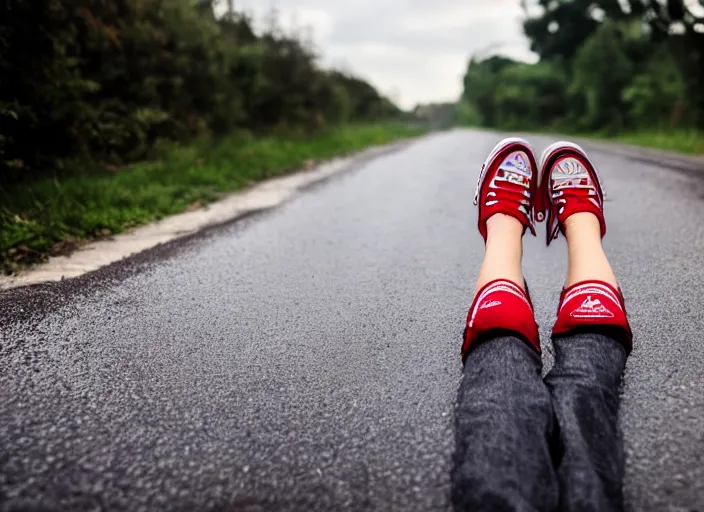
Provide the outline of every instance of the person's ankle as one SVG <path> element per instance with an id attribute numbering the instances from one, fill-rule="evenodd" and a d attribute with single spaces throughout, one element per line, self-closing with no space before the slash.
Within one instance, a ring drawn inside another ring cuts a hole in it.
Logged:
<path id="1" fill-rule="evenodd" d="M 506 237 L 511 238 L 515 238 L 519 240 L 523 237 L 524 227 L 516 218 L 505 214 L 498 213 L 490 217 L 487 221 L 487 243 L 489 239 L 498 237 L 502 238 Z"/>
<path id="2" fill-rule="evenodd" d="M 563 285 L 563 289 L 569 289 L 579 284 L 588 283 L 601 282 L 606 283 L 618 289 L 621 288 L 613 273 L 603 272 L 599 273 L 591 273 L 586 275 L 576 276 L 568 276 Z"/>
<path id="3" fill-rule="evenodd" d="M 487 238 L 485 252 L 485 260 L 481 270 L 476 289 L 478 291 L 490 282 L 497 280 L 508 280 L 520 287 L 524 287 L 521 264 L 522 256 L 522 240 L 525 227 L 514 217 L 498 213 L 487 219 Z"/>
<path id="4" fill-rule="evenodd" d="M 598 218 L 595 214 L 588 212 L 582 212 L 569 216 L 564 222 L 564 229 L 565 235 L 569 244 L 570 238 L 582 236 L 590 237 L 595 237 L 601 240 L 601 226 Z"/>
<path id="5" fill-rule="evenodd" d="M 521 272 L 513 274 L 509 273 L 498 275 L 484 275 L 479 277 L 473 297 L 476 298 L 480 291 L 492 282 L 501 281 L 507 281 L 514 284 L 527 293 L 527 289 L 525 284 L 525 280 Z"/>

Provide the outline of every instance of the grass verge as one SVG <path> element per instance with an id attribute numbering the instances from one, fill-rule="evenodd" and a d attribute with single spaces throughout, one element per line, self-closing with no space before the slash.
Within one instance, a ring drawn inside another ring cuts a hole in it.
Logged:
<path id="1" fill-rule="evenodd" d="M 576 138 L 581 138 L 620 143 L 693 155 L 704 155 L 704 131 L 678 129 L 669 131 L 662 130 L 629 132 L 611 134 L 603 132 L 570 131 L 563 128 L 528 130 L 523 129 L 513 130 L 508 128 L 486 127 L 475 125 L 466 125 L 467 128 L 472 128 L 503 133 L 532 133 L 565 137 L 572 136 Z"/>
<path id="2" fill-rule="evenodd" d="M 237 134 L 216 143 L 202 143 L 167 150 L 161 159 L 136 164 L 117 172 L 86 175 L 58 180 L 45 180 L 0 191 L 0 268 L 8 275 L 28 265 L 43 261 L 50 255 L 65 254 L 89 240 L 109 236 L 129 228 L 204 205 L 255 182 L 294 171 L 315 162 L 404 138 L 421 135 L 423 129 L 394 124 L 377 124 L 336 128 L 313 138 L 262 137 L 256 138 L 246 134 Z"/>
<path id="3" fill-rule="evenodd" d="M 618 134 L 614 136 L 595 135 L 597 138 L 645 147 L 689 154 L 704 154 L 704 132 L 692 130 L 690 131 L 675 131 L 650 131 Z"/>

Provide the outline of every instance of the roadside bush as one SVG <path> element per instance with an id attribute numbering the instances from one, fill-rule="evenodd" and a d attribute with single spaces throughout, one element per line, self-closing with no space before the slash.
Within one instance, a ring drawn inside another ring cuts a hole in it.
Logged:
<path id="1" fill-rule="evenodd" d="M 535 0 L 540 9 L 526 9 L 525 32 L 540 60 L 534 64 L 516 62 L 504 57 L 494 56 L 481 60 L 471 58 L 465 78 L 460 112 L 473 113 L 471 117 L 489 127 L 509 129 L 551 129 L 614 134 L 624 132 L 678 129 L 684 132 L 702 130 L 704 126 L 704 19 L 691 2 L 672 0 L 658 2 L 595 0 Z"/>
<path id="2" fill-rule="evenodd" d="M 248 18 L 235 12 L 216 20 L 210 0 L 32 0 L 5 0 L 0 3 L 0 171 L 4 185 L 62 172 L 66 158 L 117 165 L 144 158 L 157 139 L 187 141 L 204 136 L 220 136 L 236 130 L 311 132 L 343 121 L 391 116 L 399 111 L 363 80 L 319 69 L 314 51 L 299 40 L 273 27 L 271 32 L 257 37 Z"/>

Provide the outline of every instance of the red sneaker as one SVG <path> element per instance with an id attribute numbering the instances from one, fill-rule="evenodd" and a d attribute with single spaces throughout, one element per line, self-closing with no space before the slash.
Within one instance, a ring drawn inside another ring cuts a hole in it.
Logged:
<path id="1" fill-rule="evenodd" d="M 628 320 L 624 300 L 621 290 L 608 283 L 601 281 L 584 281 L 576 284 L 562 291 L 557 316 L 557 320 L 553 330 L 553 336 L 565 335 L 581 328 L 591 329 L 596 328 L 607 331 L 608 335 L 620 342 L 626 347 L 627 351 L 631 352 L 633 335 Z"/>
<path id="2" fill-rule="evenodd" d="M 535 174 L 538 168 L 532 148 L 527 141 L 519 138 L 508 138 L 497 144 L 483 165 L 479 178 L 474 200 L 474 204 L 478 206 L 478 228 L 485 241 L 487 237 L 486 221 L 494 214 L 501 213 L 514 217 L 522 223 L 525 229 L 529 229 L 535 235 L 535 230 L 533 218 L 533 205 L 537 190 L 537 180 Z"/>
<path id="3" fill-rule="evenodd" d="M 541 158 L 541 178 L 535 204 L 535 217 L 540 223 L 544 220 L 547 212 L 547 245 L 559 236 L 560 231 L 564 232 L 564 221 L 575 213 L 589 212 L 594 214 L 600 221 L 602 238 L 607 231 L 603 213 L 604 190 L 598 172 L 581 147 L 570 142 L 557 142 L 546 149 Z"/>
<path id="4" fill-rule="evenodd" d="M 504 332 L 508 334 L 520 337 L 540 354 L 539 330 L 534 318 L 533 306 L 528 293 L 515 283 L 507 280 L 495 280 L 484 286 L 477 294 L 470 308 L 464 333 L 464 341 L 462 349 L 462 360 L 464 364 L 470 351 L 481 341 L 489 335 Z"/>

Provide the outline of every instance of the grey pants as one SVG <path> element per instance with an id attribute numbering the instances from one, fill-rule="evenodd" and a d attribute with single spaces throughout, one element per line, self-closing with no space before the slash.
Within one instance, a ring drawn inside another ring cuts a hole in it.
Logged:
<path id="1" fill-rule="evenodd" d="M 482 511 L 614 511 L 623 509 L 622 482 L 624 467 L 624 454 L 617 422 L 620 383 L 627 357 L 624 347 L 608 336 L 594 333 L 582 333 L 554 340 L 555 366 L 545 379 L 541 378 L 542 363 L 539 355 L 518 338 L 507 336 L 490 339 L 477 346 L 468 356 L 459 393 L 456 415 L 456 450 L 452 476 L 452 499 L 455 510 Z"/>

